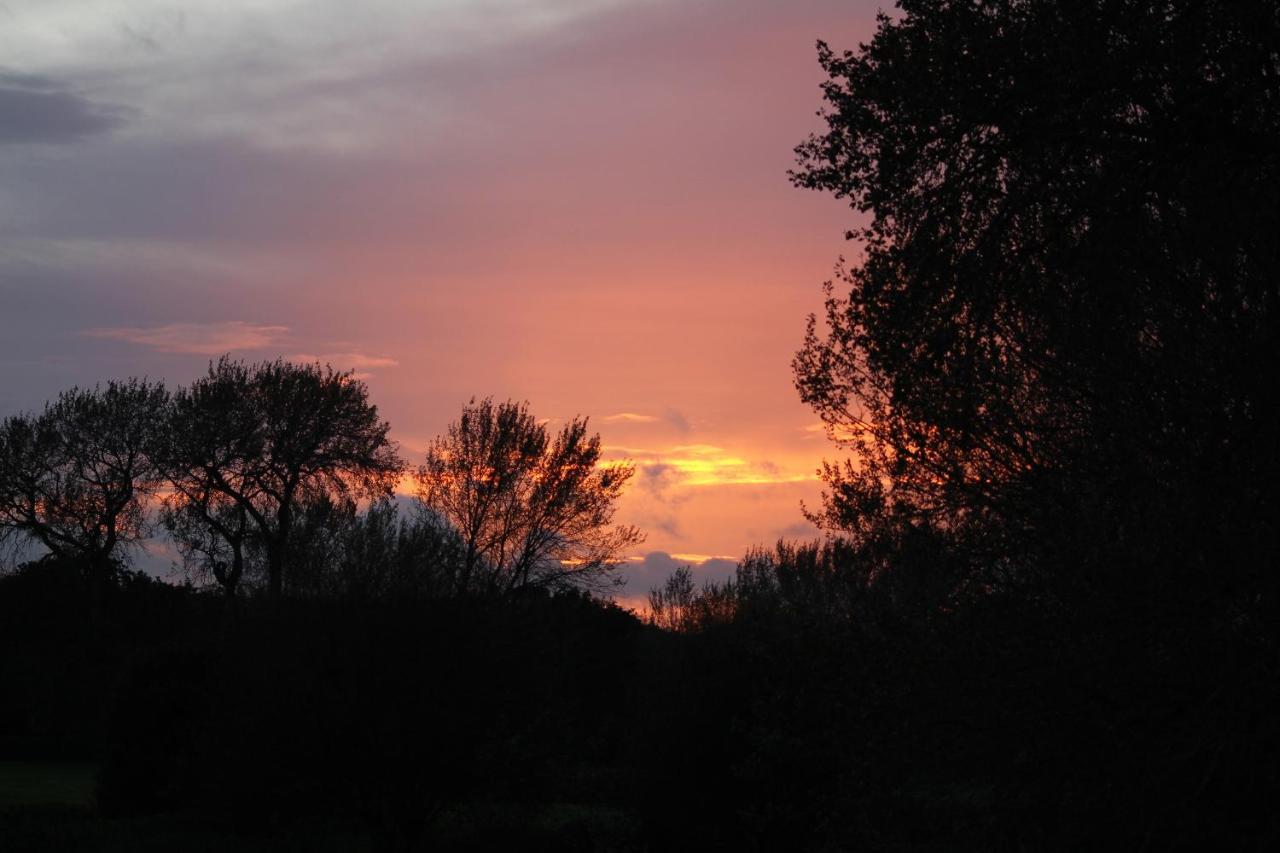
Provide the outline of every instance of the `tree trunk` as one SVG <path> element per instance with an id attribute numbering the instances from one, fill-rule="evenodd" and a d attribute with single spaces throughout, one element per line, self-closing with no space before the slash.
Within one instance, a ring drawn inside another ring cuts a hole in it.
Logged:
<path id="1" fill-rule="evenodd" d="M 277 523 L 275 533 L 268 545 L 268 594 L 271 601 L 281 601 L 283 590 L 283 576 L 287 567 L 288 545 L 292 527 L 292 513 L 290 505 L 285 501 L 277 512 Z"/>
<path id="2" fill-rule="evenodd" d="M 457 585 L 456 594 L 463 595 L 469 591 L 473 569 L 477 556 L 474 535 L 467 540 L 467 548 L 461 577 Z"/>
<path id="3" fill-rule="evenodd" d="M 242 545 L 238 542 L 233 542 L 232 547 L 233 553 L 231 566 L 227 576 L 224 588 L 228 598 L 234 600 L 237 594 L 238 584 L 243 574 L 243 552 Z"/>
<path id="4" fill-rule="evenodd" d="M 94 630 L 100 630 L 105 623 L 105 601 L 110 569 L 110 558 L 95 555 L 87 558 L 90 623 Z"/>
<path id="5" fill-rule="evenodd" d="M 279 601 L 282 596 L 282 581 L 284 565 L 284 548 L 282 542 L 274 541 L 269 545 L 267 554 L 268 560 L 268 598 L 273 601 Z"/>

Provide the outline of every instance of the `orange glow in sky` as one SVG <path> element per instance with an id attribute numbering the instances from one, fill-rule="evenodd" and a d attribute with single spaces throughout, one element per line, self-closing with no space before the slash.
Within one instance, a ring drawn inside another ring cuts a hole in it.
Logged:
<path id="1" fill-rule="evenodd" d="M 817 38 L 848 47 L 869 36 L 876 6 L 862 1 L 620 0 L 370 2 L 356 21 L 333 3 L 290 4 L 291 15 L 245 0 L 199 6 L 178 22 L 159 1 L 141 0 L 123 12 L 62 0 L 22 6 L 0 33 L 0 54 L 18 76 L 0 76 L 0 85 L 63 93 L 56 108 L 78 111 L 34 142 L 0 147 L 0 414 L 37 406 L 63 388 L 131 374 L 188 382 L 216 355 L 329 361 L 364 378 L 411 465 L 472 396 L 522 399 L 550 425 L 587 414 L 610 459 L 633 459 L 638 470 L 616 520 L 641 527 L 649 537 L 632 561 L 641 588 L 674 560 L 720 567 L 754 544 L 815 534 L 799 510 L 821 492 L 814 471 L 834 450 L 792 387 L 790 362 L 839 255 L 857 252 L 842 238 L 854 215 L 838 201 L 789 186 L 793 146 L 818 125 Z"/>

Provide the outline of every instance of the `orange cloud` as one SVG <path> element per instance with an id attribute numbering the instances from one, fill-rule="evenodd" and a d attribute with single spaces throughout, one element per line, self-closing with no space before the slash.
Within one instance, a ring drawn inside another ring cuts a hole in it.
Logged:
<path id="1" fill-rule="evenodd" d="M 700 565 L 711 560 L 737 560 L 733 555 L 711 555 L 691 553 L 671 553 L 671 558 L 680 562 Z"/>
<path id="2" fill-rule="evenodd" d="M 704 444 L 679 445 L 664 449 L 651 449 L 617 446 L 605 448 L 608 455 L 633 459 L 646 477 L 657 486 L 706 486 L 805 482 L 816 478 L 812 472 L 786 471 L 768 460 L 753 461 L 714 445 Z"/>

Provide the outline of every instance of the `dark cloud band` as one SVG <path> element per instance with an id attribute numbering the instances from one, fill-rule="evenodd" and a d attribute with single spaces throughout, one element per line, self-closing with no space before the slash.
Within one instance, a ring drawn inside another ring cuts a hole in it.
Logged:
<path id="1" fill-rule="evenodd" d="M 99 104 L 69 90 L 50 78 L 35 75 L 0 72 L 0 144 L 30 144 L 71 143 L 108 132 L 118 126 L 122 120 L 119 110 Z"/>

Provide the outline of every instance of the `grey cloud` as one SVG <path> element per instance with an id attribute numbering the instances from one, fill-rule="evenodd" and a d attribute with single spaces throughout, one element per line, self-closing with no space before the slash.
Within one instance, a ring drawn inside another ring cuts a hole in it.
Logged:
<path id="1" fill-rule="evenodd" d="M 663 462 L 642 462 L 637 465 L 638 480 L 637 484 L 640 489 L 654 499 L 671 508 L 677 507 L 687 502 L 691 496 L 687 493 L 679 490 L 673 491 L 673 487 L 679 485 L 684 478 L 676 466 Z"/>
<path id="2" fill-rule="evenodd" d="M 685 539 L 683 529 L 676 515 L 663 511 L 665 508 L 654 511 L 646 511 L 634 512 L 629 517 L 629 521 L 645 531 L 658 531 L 668 537 L 670 541 L 681 542 Z"/>
<path id="3" fill-rule="evenodd" d="M 647 526 L 652 527 L 664 533 L 672 539 L 682 539 L 682 533 L 678 521 L 675 516 L 666 516 L 655 519 Z"/>
<path id="4" fill-rule="evenodd" d="M 653 588 L 660 586 L 679 568 L 685 566 L 691 567 L 695 584 L 699 586 L 707 582 L 722 582 L 733 577 L 737 567 L 736 561 L 722 558 L 713 558 L 697 564 L 677 559 L 667 552 L 656 551 L 646 554 L 642 562 L 627 565 L 623 570 L 624 585 L 620 591 L 621 596 L 630 598 L 643 597 Z"/>
<path id="5" fill-rule="evenodd" d="M 676 473 L 675 468 L 671 465 L 663 463 L 649 463 L 638 466 L 639 484 L 642 489 L 656 497 L 662 497 L 665 492 L 674 482 Z"/>
<path id="6" fill-rule="evenodd" d="M 695 567 L 694 572 L 695 579 L 705 582 L 710 581 L 722 582 L 734 576 L 737 568 L 737 561 L 723 558 L 712 558 Z"/>
<path id="7" fill-rule="evenodd" d="M 0 71 L 0 145 L 11 144 L 71 143 L 108 132 L 123 122 L 120 109 L 96 103 L 64 87 L 50 77 Z"/>
<path id="8" fill-rule="evenodd" d="M 306 150 L 290 152 L 259 149 L 233 138 L 202 140 L 128 138 L 64 158 L 0 158 L 0 186 L 9 200 L 5 205 L 21 213 L 24 233 L 39 238 L 183 243 L 185 252 L 200 244 L 217 247 L 226 258 L 228 247 L 274 253 L 281 258 L 315 253 L 318 247 L 376 241 L 403 245 L 411 239 L 430 247 L 455 244 L 474 234 L 477 216 L 466 205 L 463 164 L 443 156 L 425 166 L 409 159 Z"/>
<path id="9" fill-rule="evenodd" d="M 780 539 L 799 539 L 808 540 L 820 537 L 823 533 L 819 528 L 807 521 L 801 521 L 785 526 L 778 531 Z"/>
<path id="10" fill-rule="evenodd" d="M 668 408 L 663 416 L 663 420 L 681 433 L 687 433 L 691 430 L 691 425 L 685 416 L 679 411 L 673 408 Z"/>
<path id="11" fill-rule="evenodd" d="M 542 184 L 525 182 L 525 200 L 535 205 L 547 239 L 617 234 L 629 224 L 618 216 L 598 214 L 610 190 L 635 192 L 635 185 L 618 177 L 637 169 L 704 183 L 716 169 L 730 188 L 741 186 L 742 163 L 725 161 L 723 137 L 735 129 L 720 121 L 700 152 L 617 170 L 612 141 L 655 132 L 654 148 L 672 142 L 643 117 L 656 109 L 697 118 L 704 106 L 690 97 L 672 99 L 673 81 L 692 92 L 689 79 L 708 70 L 688 67 L 710 47 L 702 28 L 723 27 L 723 17 L 699 12 L 686 21 L 686 4 L 609 4 L 557 31 L 526 36 L 519 51 L 391 52 L 383 63 L 361 53 L 320 73 L 301 74 L 308 53 L 277 56 L 260 47 L 248 53 L 263 85 L 225 85 L 244 69 L 217 52 L 156 67 L 145 76 L 115 71 L 104 78 L 131 103 L 147 105 L 146 122 L 127 138 L 66 163 L 22 162 L 0 172 L 11 206 L 45 236 L 307 244 L 376 240 L 390 244 L 412 241 L 419 259 L 447 255 L 440 247 L 470 246 L 479 231 L 522 230 L 531 216 L 529 207 L 512 201 L 512 188 L 533 163 L 545 182 L 564 176 L 551 195 Z M 80 103 L 81 125 L 100 126 L 117 119 L 47 77 L 0 73 L 0 87 Z M 316 145 L 317 139 L 367 130 L 382 134 L 374 147 Z M 712 69 L 732 60 L 732 39 L 703 63 Z M 682 413 L 669 409 L 662 420 L 683 433 L 689 426 Z M 794 144 L 789 127 L 776 129 L 780 152 Z M 652 180 L 654 200 L 666 203 L 667 181 Z M 519 126 L 524 139 L 515 149 L 506 142 L 510 126 Z M 645 99 L 641 108 L 615 96 L 620 88 Z M 679 219 L 700 223 L 703 211 L 694 206 Z M 565 143 L 575 138 L 599 140 L 585 150 Z M 807 41 L 795 60 L 812 65 Z M 765 14 L 765 0 L 739 0 L 761 8 L 751 14 Z M 77 79 L 99 71 L 87 64 Z M 0 127 L 0 141 L 17 132 Z M 781 193 L 791 191 L 769 173 Z"/>

